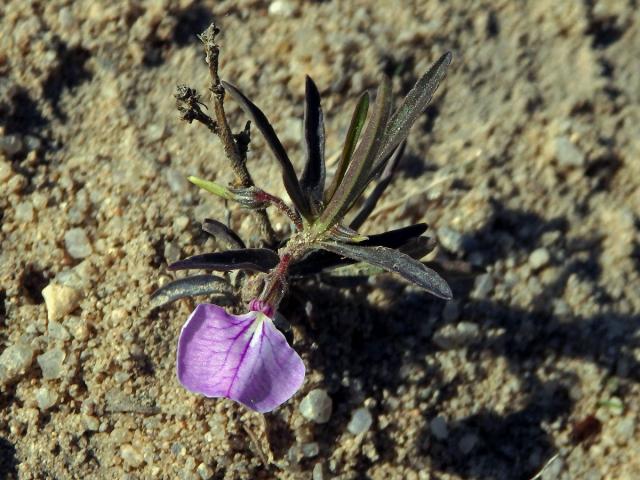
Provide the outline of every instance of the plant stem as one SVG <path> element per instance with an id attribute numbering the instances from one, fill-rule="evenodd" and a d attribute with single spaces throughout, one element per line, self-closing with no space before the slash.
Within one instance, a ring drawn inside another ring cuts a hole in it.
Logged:
<path id="1" fill-rule="evenodd" d="M 239 147 L 229 126 L 224 108 L 224 96 L 225 92 L 218 73 L 219 61 L 219 46 L 215 41 L 215 37 L 221 31 L 213 22 L 199 37 L 204 44 L 205 54 L 205 59 L 208 65 L 211 79 L 211 89 L 217 128 L 217 134 L 222 142 L 225 153 L 231 164 L 236 180 L 237 186 L 248 188 L 255 186 L 246 165 L 246 152 L 243 153 Z M 261 231 L 268 243 L 272 244 L 276 242 L 276 236 L 265 209 L 255 210 L 256 219 Z"/>
<path id="2" fill-rule="evenodd" d="M 303 224 L 302 219 L 298 213 L 292 209 L 280 198 L 270 194 L 262 190 L 258 190 L 255 196 L 258 201 L 264 202 L 268 202 L 279 210 L 283 213 L 293 222 L 295 226 L 297 231 L 301 231 L 303 228 Z"/>

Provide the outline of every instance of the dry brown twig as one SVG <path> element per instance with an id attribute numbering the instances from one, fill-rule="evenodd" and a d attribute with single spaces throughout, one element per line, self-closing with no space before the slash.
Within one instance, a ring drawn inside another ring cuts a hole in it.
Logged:
<path id="1" fill-rule="evenodd" d="M 255 187 L 254 182 L 246 166 L 246 156 L 250 139 L 250 125 L 248 121 L 243 131 L 235 135 L 232 132 L 227 119 L 224 107 L 224 101 L 225 91 L 219 76 L 219 57 L 220 47 L 215 40 L 216 36 L 220 33 L 220 29 L 213 23 L 198 37 L 204 45 L 205 55 L 205 60 L 208 64 L 211 83 L 209 88 L 212 93 L 213 108 L 215 119 L 203 112 L 201 108 L 202 103 L 199 99 L 196 90 L 181 84 L 178 88 L 176 95 L 176 103 L 182 119 L 190 123 L 195 120 L 203 124 L 221 140 L 225 153 L 234 173 L 235 179 L 235 187 Z M 253 211 L 263 238 L 270 244 L 275 244 L 276 236 L 265 209 L 258 209 Z"/>

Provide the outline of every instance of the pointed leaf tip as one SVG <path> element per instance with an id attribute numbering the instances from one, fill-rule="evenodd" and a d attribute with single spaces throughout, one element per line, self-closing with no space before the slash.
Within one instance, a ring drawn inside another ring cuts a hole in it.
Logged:
<path id="1" fill-rule="evenodd" d="M 305 88 L 304 127 L 304 134 L 306 154 L 306 163 L 299 183 L 311 209 L 315 211 L 322 202 L 323 198 L 325 179 L 325 161 L 324 157 L 325 139 L 324 122 L 320 94 L 316 85 L 307 74 Z"/>
<path id="2" fill-rule="evenodd" d="M 305 368 L 301 358 L 288 344 L 283 334 L 275 328 L 272 320 L 263 313 L 254 311 L 241 315 L 228 314 L 222 307 L 211 304 L 202 304 L 197 306 L 183 327 L 179 339 L 177 357 L 177 378 L 187 390 L 210 397 L 224 397 L 240 403 L 253 410 L 263 413 L 271 411 L 291 398 L 300 388 L 304 380 Z"/>

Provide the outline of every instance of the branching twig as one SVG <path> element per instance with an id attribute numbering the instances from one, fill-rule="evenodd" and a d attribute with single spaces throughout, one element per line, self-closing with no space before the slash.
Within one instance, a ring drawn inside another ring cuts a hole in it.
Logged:
<path id="1" fill-rule="evenodd" d="M 199 37 L 203 43 L 205 51 L 205 59 L 209 67 L 211 82 L 210 88 L 212 95 L 215 119 L 204 113 L 200 107 L 202 105 L 194 89 L 184 86 L 180 86 L 176 95 L 177 103 L 182 119 L 190 123 L 195 120 L 205 125 L 209 130 L 220 138 L 227 158 L 231 165 L 235 178 L 235 187 L 253 187 L 254 183 L 246 166 L 246 157 L 250 135 L 250 123 L 247 123 L 244 130 L 234 136 L 229 125 L 224 108 L 224 89 L 221 83 L 218 71 L 220 46 L 215 42 L 215 37 L 220 31 L 216 24 L 211 24 Z M 265 209 L 255 210 L 255 216 L 261 233 L 269 244 L 274 244 L 277 239 Z"/>

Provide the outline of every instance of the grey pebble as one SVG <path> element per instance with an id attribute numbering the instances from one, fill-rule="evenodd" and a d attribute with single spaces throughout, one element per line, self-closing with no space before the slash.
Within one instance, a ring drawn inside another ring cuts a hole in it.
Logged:
<path id="1" fill-rule="evenodd" d="M 67 252 L 75 259 L 81 259 L 90 255 L 93 250 L 87 234 L 82 228 L 72 228 L 65 233 L 64 239 Z"/>
<path id="2" fill-rule="evenodd" d="M 351 419 L 347 426 L 348 431 L 353 434 L 356 435 L 367 432 L 370 428 L 372 424 L 373 420 L 372 416 L 369 410 L 363 407 L 364 408 L 359 408 L 353 412 Z"/>
<path id="3" fill-rule="evenodd" d="M 565 136 L 555 138 L 554 145 L 555 155 L 559 165 L 563 167 L 580 167 L 584 165 L 585 161 L 585 157 L 582 151 L 572 143 L 570 139 Z"/>
<path id="4" fill-rule="evenodd" d="M 441 246 L 452 253 L 456 253 L 460 252 L 463 248 L 463 238 L 462 234 L 450 228 L 446 227 L 440 227 L 437 231 L 438 240 Z"/>
<path id="5" fill-rule="evenodd" d="M 494 281 L 492 276 L 490 273 L 486 273 L 477 277 L 474 284 L 474 289 L 471 296 L 476 299 L 486 299 L 492 291 L 494 287 Z"/>
<path id="6" fill-rule="evenodd" d="M 63 363 L 66 356 L 65 352 L 58 348 L 54 348 L 45 352 L 37 357 L 37 361 L 42 371 L 42 375 L 44 379 L 56 379 L 61 377 L 63 373 Z"/>
<path id="7" fill-rule="evenodd" d="M 446 440 L 449 434 L 446 420 L 441 416 L 437 416 L 431 420 L 429 425 L 431 433 L 435 437 L 439 440 Z"/>

